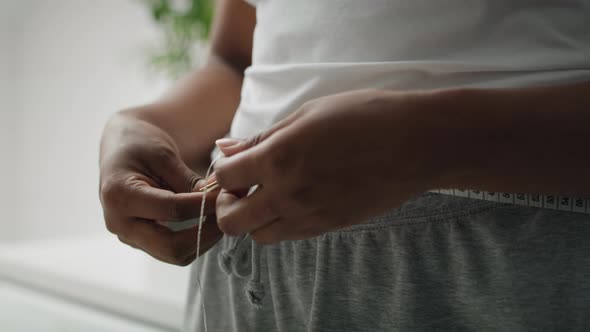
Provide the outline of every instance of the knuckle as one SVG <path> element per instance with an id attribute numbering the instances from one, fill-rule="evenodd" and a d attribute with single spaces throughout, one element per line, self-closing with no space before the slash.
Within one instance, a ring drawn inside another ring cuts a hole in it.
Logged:
<path id="1" fill-rule="evenodd" d="M 177 156 L 176 151 L 168 147 L 159 147 L 156 152 L 156 156 L 157 160 L 165 164 L 168 164 L 175 161 Z"/>
<path id="2" fill-rule="evenodd" d="M 118 227 L 115 226 L 115 223 L 108 219 L 105 220 L 105 224 L 107 231 L 108 231 L 112 234 L 115 234 L 115 236 L 118 232 Z"/>
<path id="3" fill-rule="evenodd" d="M 268 146 L 267 154 L 268 158 L 267 163 L 270 172 L 279 176 L 288 173 L 296 167 L 297 163 L 297 155 L 293 147 L 286 144 L 272 144 Z"/>
<path id="4" fill-rule="evenodd" d="M 101 183 L 100 190 L 100 198 L 103 206 L 112 206 L 117 204 L 120 198 L 121 192 L 121 185 L 119 181 L 111 177 L 105 180 Z"/>
<path id="5" fill-rule="evenodd" d="M 121 235 L 119 235 L 118 238 L 120 242 L 135 249 L 139 249 L 139 247 L 135 244 L 131 242 L 125 237 Z"/>
<path id="6" fill-rule="evenodd" d="M 258 145 L 262 140 L 263 133 L 259 133 L 258 135 L 252 136 L 245 140 L 244 144 L 248 147 L 252 147 Z"/>
<path id="7" fill-rule="evenodd" d="M 236 171 L 237 165 L 232 162 L 226 162 L 222 160 L 215 164 L 214 168 L 216 180 L 222 188 L 232 188 L 233 183 L 236 178 Z M 261 164 L 260 153 L 252 152 L 254 153 L 248 153 L 242 156 L 241 157 L 242 162 L 239 163 L 245 162 L 246 164 L 253 165 L 255 169 L 258 169 Z"/>
<path id="8" fill-rule="evenodd" d="M 193 174 L 189 174 L 187 178 L 188 188 L 187 192 L 192 192 L 196 190 L 199 182 L 199 181 L 204 178 L 194 173 Z"/>
<path id="9" fill-rule="evenodd" d="M 315 107 L 315 104 L 319 102 L 317 101 L 320 99 L 311 99 L 313 100 L 309 100 L 302 104 L 298 110 L 298 113 L 303 114 L 308 112 Z"/>
<path id="10" fill-rule="evenodd" d="M 122 236 L 124 235 L 122 234 L 121 233 L 121 226 L 119 221 L 113 218 L 105 218 L 105 226 L 108 232 L 115 235 Z"/>
<path id="11" fill-rule="evenodd" d="M 176 265 L 183 267 L 185 267 L 189 265 L 196 259 L 196 255 L 190 255 L 190 256 L 178 262 Z"/>
<path id="12" fill-rule="evenodd" d="M 253 169 L 260 169 L 264 162 L 263 157 L 264 159 L 264 152 L 262 151 L 253 151 L 253 152 L 246 155 L 245 158 L 246 158 L 248 163 L 252 165 L 253 165 Z"/>
<path id="13" fill-rule="evenodd" d="M 167 246 L 165 250 L 165 255 L 168 260 L 173 264 L 177 265 L 181 265 L 186 259 L 189 254 L 190 256 L 190 253 L 186 247 L 181 245 L 172 244 L 168 246 Z"/>
<path id="14" fill-rule="evenodd" d="M 284 215 L 285 209 L 285 205 L 281 199 L 272 199 L 268 201 L 268 203 L 264 205 L 265 207 L 264 215 L 261 216 L 261 218 L 267 218 L 269 217 L 276 218 Z"/>
<path id="15" fill-rule="evenodd" d="M 227 170 L 225 163 L 221 162 L 217 162 L 214 166 L 215 177 L 217 182 L 218 182 L 221 187 L 225 187 L 227 183 L 228 179 Z"/>
<path id="16" fill-rule="evenodd" d="M 149 163 L 155 166 L 160 167 L 165 169 L 173 167 L 178 161 L 178 156 L 177 152 L 171 147 L 167 146 L 163 144 L 159 144 L 154 147 L 151 147 L 152 151 L 145 153 Z"/>
<path id="17" fill-rule="evenodd" d="M 310 197 L 312 190 L 311 186 L 300 185 L 288 193 L 287 198 L 288 203 L 289 201 L 289 206 L 294 209 L 301 210 L 307 210 L 307 209 L 312 201 Z"/>
<path id="18" fill-rule="evenodd" d="M 105 225 L 107 229 L 108 232 L 112 234 L 117 235 L 118 231 L 118 227 L 115 226 L 115 223 L 107 219 L 105 221 Z"/>

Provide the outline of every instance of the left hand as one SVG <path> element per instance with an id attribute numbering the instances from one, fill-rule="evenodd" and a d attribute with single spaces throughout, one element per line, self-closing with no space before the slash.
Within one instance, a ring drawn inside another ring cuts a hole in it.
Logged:
<path id="1" fill-rule="evenodd" d="M 430 157 L 436 138 L 429 128 L 424 128 L 420 116 L 422 94 L 413 94 L 374 90 L 361 90 L 320 98 L 307 103 L 294 113 L 265 132 L 248 140 L 225 139 L 218 141 L 218 145 L 227 157 L 218 161 L 215 166 L 217 179 L 223 189 L 217 200 L 218 227 L 229 236 L 249 233 L 257 243 L 270 244 L 285 240 L 297 240 L 309 238 L 365 221 L 370 218 L 400 205 L 405 201 L 430 189 L 438 176 Z M 244 190 L 255 185 L 260 185 L 250 196 L 244 197 Z"/>

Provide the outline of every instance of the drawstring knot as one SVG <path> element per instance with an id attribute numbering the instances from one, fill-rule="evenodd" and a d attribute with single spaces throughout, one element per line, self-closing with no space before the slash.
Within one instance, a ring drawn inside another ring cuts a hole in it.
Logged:
<path id="1" fill-rule="evenodd" d="M 260 256 L 261 248 L 255 241 L 251 241 L 252 243 L 252 270 L 251 279 L 248 283 L 246 289 L 246 295 L 250 303 L 256 308 L 260 308 L 265 295 L 265 291 L 260 279 L 260 268 L 261 270 L 260 261 Z"/>
<path id="2" fill-rule="evenodd" d="M 229 276 L 233 275 L 240 278 L 245 278 L 249 276 L 250 278 L 245 288 L 245 292 L 249 302 L 256 308 L 260 308 L 265 294 L 264 286 L 261 281 L 260 274 L 261 247 L 253 241 L 245 241 L 248 235 L 243 235 L 233 238 L 226 237 L 229 242 L 229 248 L 220 252 L 217 257 L 219 267 Z M 251 243 L 251 264 L 249 267 L 249 252 L 247 243 Z"/>
<path id="3" fill-rule="evenodd" d="M 222 251 L 218 256 L 218 263 L 222 271 L 223 271 L 228 275 L 232 274 L 232 269 L 233 253 L 229 251 Z"/>
<path id="4" fill-rule="evenodd" d="M 265 295 L 265 291 L 263 286 L 261 282 L 259 281 L 254 280 L 250 280 L 247 285 L 246 289 L 246 295 L 250 303 L 251 304 L 256 308 L 260 308 L 262 303 L 262 301 Z"/>
<path id="5" fill-rule="evenodd" d="M 228 275 L 234 275 L 240 278 L 244 278 L 250 276 L 249 265 L 249 261 L 248 248 L 246 239 L 247 235 L 242 235 L 238 237 L 227 238 L 230 242 L 229 249 L 223 251 L 218 254 L 218 264 L 222 270 Z"/>
<path id="6" fill-rule="evenodd" d="M 223 251 L 218 254 L 218 263 L 221 269 L 228 275 L 234 275 L 240 278 L 251 277 L 245 288 L 246 295 L 250 304 L 257 308 L 261 307 L 265 292 L 260 276 L 261 262 L 261 247 L 253 241 L 245 241 L 249 234 L 245 234 L 238 237 L 229 238 L 229 249 Z M 244 243 L 251 242 L 251 261 L 250 272 L 248 275 L 248 248 Z M 249 189 L 248 195 L 254 192 L 258 186 L 255 186 Z"/>

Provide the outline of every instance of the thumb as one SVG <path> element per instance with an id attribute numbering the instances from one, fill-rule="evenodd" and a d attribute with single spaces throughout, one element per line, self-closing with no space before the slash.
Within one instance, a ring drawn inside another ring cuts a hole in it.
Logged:
<path id="1" fill-rule="evenodd" d="M 229 157 L 245 150 L 251 147 L 246 140 L 237 139 L 233 138 L 223 138 L 215 141 L 215 144 L 226 157 Z"/>
<path id="2" fill-rule="evenodd" d="M 198 186 L 202 184 L 201 182 L 202 176 L 200 176 L 187 166 L 180 158 L 176 158 L 176 159 L 169 161 L 168 165 L 162 171 L 161 176 L 166 183 L 170 186 L 173 192 L 178 193 L 189 193 L 197 191 Z"/>

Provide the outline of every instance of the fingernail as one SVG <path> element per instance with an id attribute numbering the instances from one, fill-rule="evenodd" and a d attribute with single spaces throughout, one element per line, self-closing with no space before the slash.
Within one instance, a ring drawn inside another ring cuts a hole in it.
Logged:
<path id="1" fill-rule="evenodd" d="M 223 138 L 215 141 L 215 143 L 218 147 L 222 149 L 225 148 L 229 148 L 234 146 L 240 143 L 241 141 L 237 139 L 229 138 Z"/>

